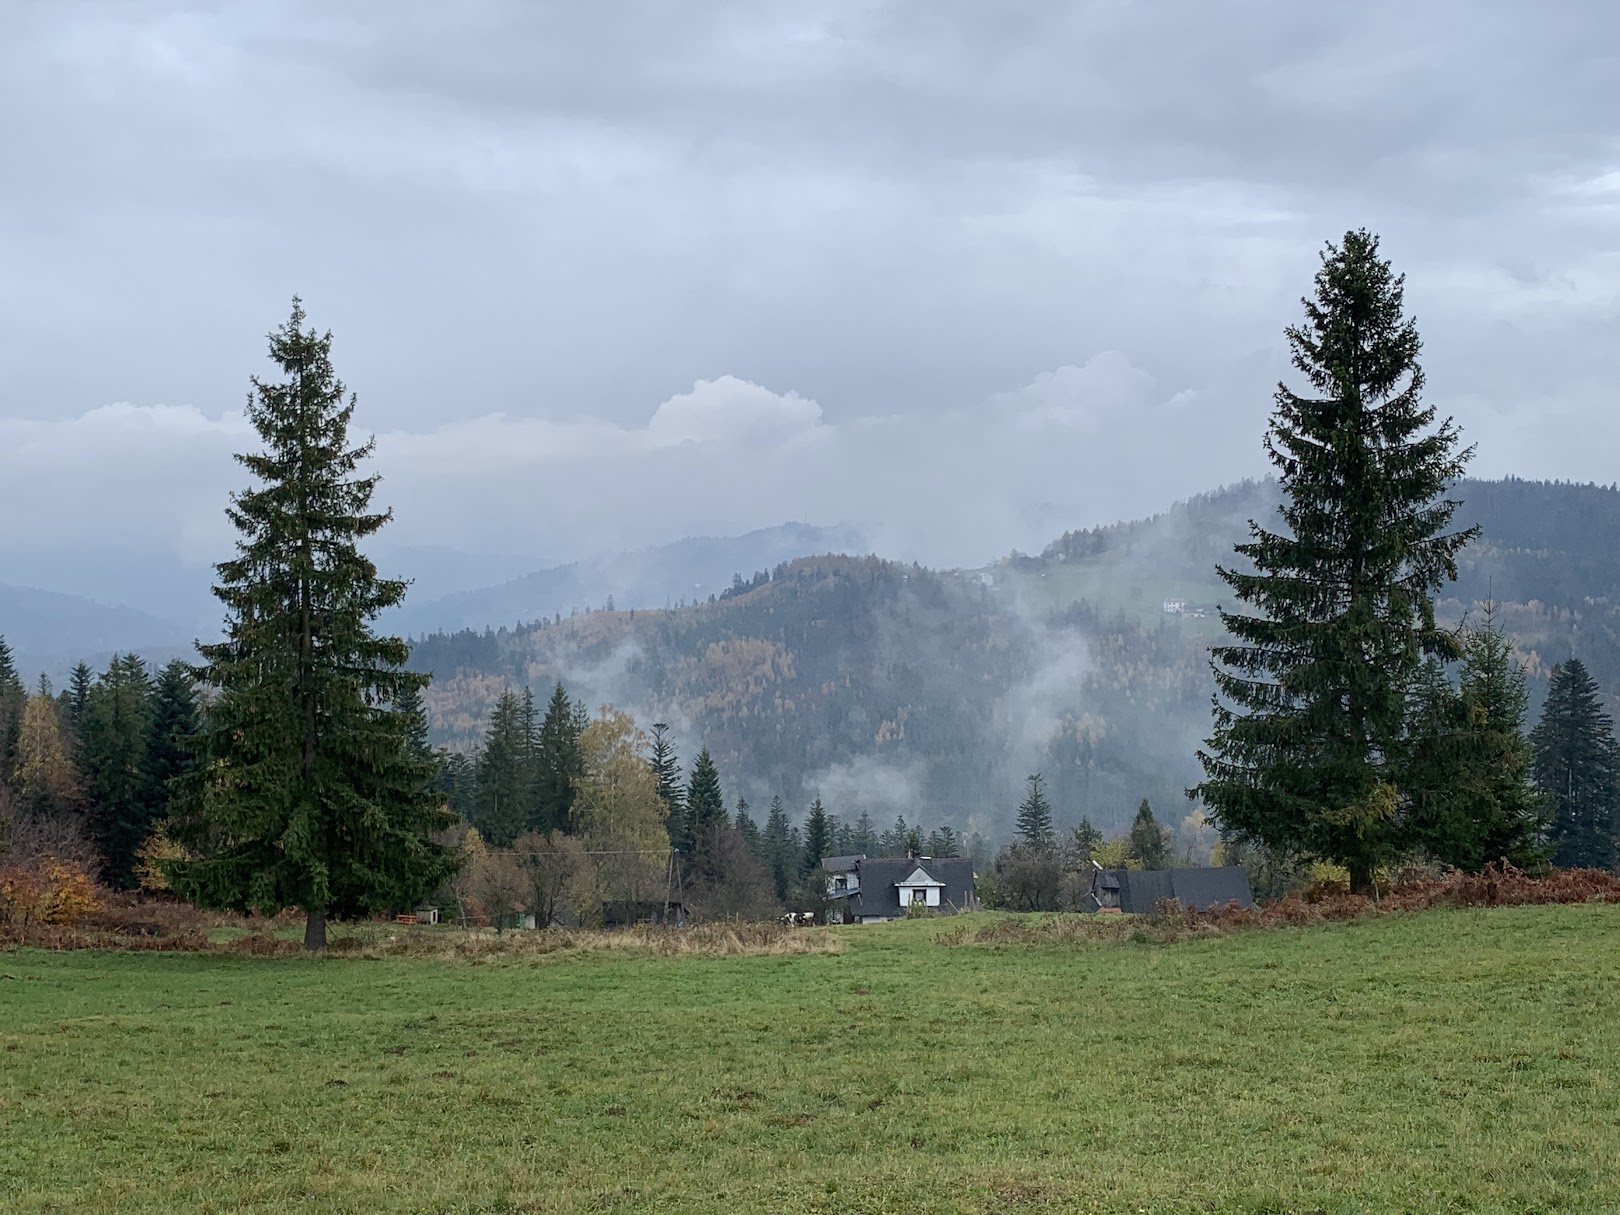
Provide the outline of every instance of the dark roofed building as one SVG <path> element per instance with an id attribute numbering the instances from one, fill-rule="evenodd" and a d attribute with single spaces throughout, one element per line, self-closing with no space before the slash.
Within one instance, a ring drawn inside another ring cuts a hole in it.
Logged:
<path id="1" fill-rule="evenodd" d="M 1088 909 L 1095 911 L 1117 911 L 1129 914 L 1145 914 L 1153 911 L 1162 900 L 1175 900 L 1183 909 L 1206 910 L 1233 902 L 1243 907 L 1254 907 L 1254 901 L 1246 873 L 1239 866 L 1206 868 L 1176 868 L 1164 870 L 1103 870 L 1095 872 L 1087 901 Z"/>
<path id="2" fill-rule="evenodd" d="M 825 858 L 821 864 L 828 873 L 828 895 L 834 900 L 829 919 L 833 922 L 874 922 L 903 917 L 910 906 L 919 905 L 938 913 L 953 913 L 976 907 L 972 862 L 967 858 L 900 857 L 874 858 L 861 857 Z"/>

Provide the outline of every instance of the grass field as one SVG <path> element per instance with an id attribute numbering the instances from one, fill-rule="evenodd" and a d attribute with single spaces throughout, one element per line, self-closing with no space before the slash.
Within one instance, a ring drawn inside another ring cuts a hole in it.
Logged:
<path id="1" fill-rule="evenodd" d="M 1440 911 L 1159 944 L 1122 940 L 1064 946 L 945 944 L 938 921 L 845 929 L 841 954 L 706 958 L 594 952 L 498 962 L 31 951 L 0 953 L 0 1208 L 5 1211 L 432 1212 L 515 1211 L 825 1212 L 1172 1211 L 1264 1212 L 1599 1211 L 1620 1209 L 1620 910 L 1606 906 Z"/>

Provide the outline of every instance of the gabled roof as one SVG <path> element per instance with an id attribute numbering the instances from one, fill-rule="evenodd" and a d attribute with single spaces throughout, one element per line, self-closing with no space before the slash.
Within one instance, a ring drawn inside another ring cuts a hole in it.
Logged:
<path id="1" fill-rule="evenodd" d="M 894 857 L 890 858 L 863 858 L 858 867 L 860 891 L 851 897 L 851 914 L 867 917 L 897 917 L 906 913 L 900 901 L 899 889 L 920 868 L 939 885 L 941 907 L 946 910 L 966 908 L 974 896 L 974 878 L 971 859 L 965 858 Z"/>
<path id="2" fill-rule="evenodd" d="M 938 880 L 928 873 L 920 863 L 906 876 L 895 884 L 899 886 L 912 887 L 942 887 L 946 884 Z"/>
<path id="3" fill-rule="evenodd" d="M 1254 901 L 1246 873 L 1239 866 L 1203 868 L 1179 868 L 1155 871 L 1143 870 L 1106 870 L 1093 873 L 1092 894 L 1118 889 L 1118 908 L 1126 913 L 1141 914 L 1151 913 L 1162 900 L 1173 899 L 1186 909 L 1205 910 L 1234 902 L 1244 907 L 1253 907 Z"/>

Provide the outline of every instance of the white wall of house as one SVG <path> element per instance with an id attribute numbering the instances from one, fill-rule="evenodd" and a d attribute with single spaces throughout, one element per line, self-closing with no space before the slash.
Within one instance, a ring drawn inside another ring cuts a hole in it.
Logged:
<path id="1" fill-rule="evenodd" d="M 899 897 L 902 908 L 912 906 L 917 893 L 923 894 L 926 906 L 932 908 L 940 907 L 940 887 L 936 885 L 924 886 L 913 886 L 899 885 Z"/>

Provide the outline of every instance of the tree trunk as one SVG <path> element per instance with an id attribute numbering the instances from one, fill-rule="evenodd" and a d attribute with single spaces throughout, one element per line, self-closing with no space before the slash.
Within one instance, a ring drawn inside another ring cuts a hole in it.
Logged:
<path id="1" fill-rule="evenodd" d="M 1372 866 L 1365 861 L 1353 860 L 1348 863 L 1350 887 L 1350 893 L 1370 897 L 1374 895 L 1373 877 Z"/>
<path id="2" fill-rule="evenodd" d="M 306 915 L 306 926 L 304 940 L 304 948 L 309 951 L 324 951 L 327 945 L 326 924 L 326 914 L 313 911 L 308 911 Z"/>

